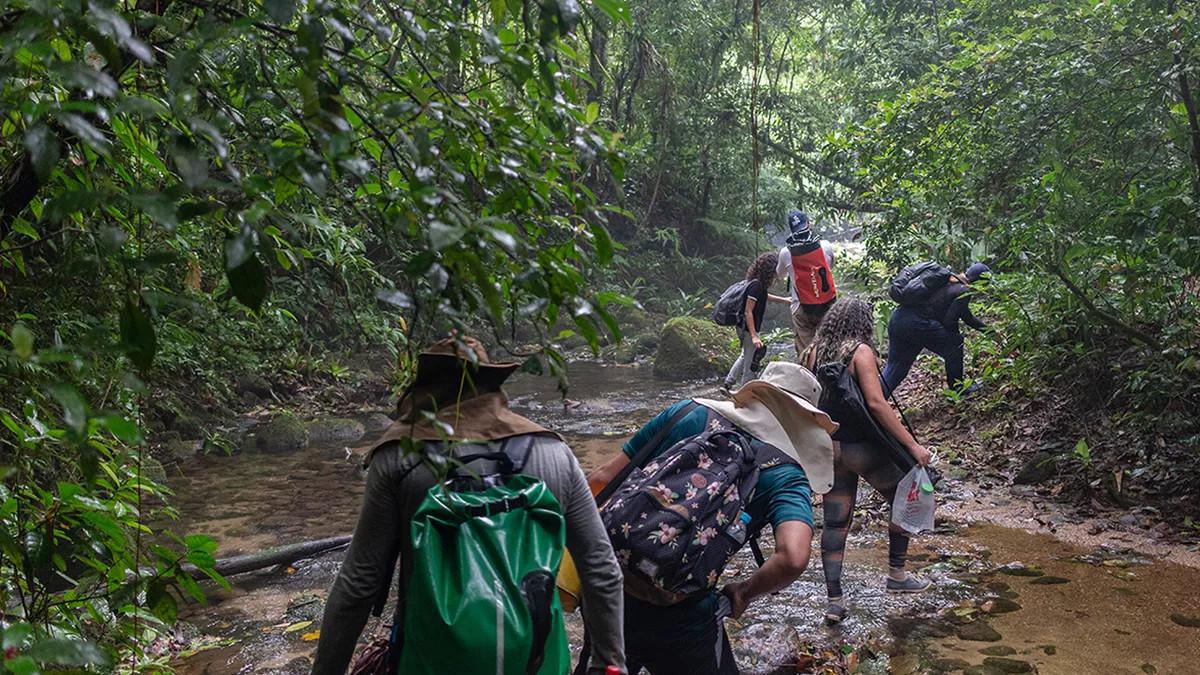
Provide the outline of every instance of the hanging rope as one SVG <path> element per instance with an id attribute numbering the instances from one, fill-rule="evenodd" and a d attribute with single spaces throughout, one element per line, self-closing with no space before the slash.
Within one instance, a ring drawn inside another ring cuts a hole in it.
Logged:
<path id="1" fill-rule="evenodd" d="M 758 202 L 760 167 L 761 162 L 758 132 L 758 93 L 760 77 L 760 0 L 753 0 L 752 7 L 752 22 L 753 57 L 750 109 L 750 126 L 752 145 L 752 162 L 751 173 L 752 177 L 751 218 L 752 226 L 756 234 L 756 247 L 761 251 L 762 245 L 762 229 L 759 222 L 759 213 Z"/>

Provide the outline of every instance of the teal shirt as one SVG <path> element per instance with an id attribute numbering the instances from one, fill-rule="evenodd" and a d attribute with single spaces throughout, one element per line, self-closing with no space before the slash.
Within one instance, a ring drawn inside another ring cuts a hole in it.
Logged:
<path id="1" fill-rule="evenodd" d="M 800 521 L 814 529 L 811 487 L 804 471 L 798 464 L 789 462 L 765 469 L 760 473 L 754 494 L 746 508 L 746 512 L 751 516 L 750 532 L 758 532 L 767 522 L 774 528 L 787 521 Z M 698 405 L 675 424 L 648 459 L 653 459 L 680 441 L 702 433 L 708 420 L 710 411 L 702 405 Z M 658 414 L 639 430 L 623 447 L 623 452 L 631 457 L 657 434 L 670 420 L 672 416 L 690 401 L 684 400 L 676 403 Z"/>

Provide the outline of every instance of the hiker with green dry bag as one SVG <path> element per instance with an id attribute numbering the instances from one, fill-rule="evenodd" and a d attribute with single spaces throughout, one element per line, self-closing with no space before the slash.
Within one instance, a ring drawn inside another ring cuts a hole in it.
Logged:
<path id="1" fill-rule="evenodd" d="M 399 578 L 392 630 L 363 651 L 352 672 L 361 675 L 471 673 L 559 675 L 570 669 L 569 653 L 555 581 L 565 548 L 572 555 L 582 583 L 583 617 L 592 638 L 589 673 L 624 672 L 622 577 L 583 473 L 569 447 L 556 434 L 510 410 L 500 385 L 520 364 L 491 362 L 482 346 L 468 337 L 441 341 L 419 356 L 416 377 L 400 399 L 398 419 L 375 444 L 368 456 L 367 487 L 353 541 L 328 597 L 313 673 L 341 675 L 349 665 L 358 638 L 370 614 L 382 615 L 398 560 Z"/>

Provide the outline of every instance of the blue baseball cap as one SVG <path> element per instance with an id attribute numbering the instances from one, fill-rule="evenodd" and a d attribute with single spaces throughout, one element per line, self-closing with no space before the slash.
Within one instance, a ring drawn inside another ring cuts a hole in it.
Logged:
<path id="1" fill-rule="evenodd" d="M 787 218 L 787 222 L 789 229 L 793 234 L 806 231 L 810 228 L 811 222 L 807 214 L 802 211 L 795 210 L 790 212 Z"/>
<path id="2" fill-rule="evenodd" d="M 967 280 L 971 282 L 977 281 L 985 275 L 990 274 L 991 271 L 989 266 L 981 262 L 976 262 L 968 267 L 965 273 Z"/>

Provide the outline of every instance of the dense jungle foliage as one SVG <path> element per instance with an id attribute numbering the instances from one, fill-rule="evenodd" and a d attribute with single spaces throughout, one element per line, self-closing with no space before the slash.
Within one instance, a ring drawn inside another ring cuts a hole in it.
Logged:
<path id="1" fill-rule="evenodd" d="M 525 359 L 528 370 L 563 373 L 562 342 L 579 338 L 594 349 L 617 338 L 634 299 L 655 316 L 696 312 L 770 244 L 787 209 L 806 208 L 826 237 L 862 236 L 869 256 L 844 269 L 874 293 L 901 264 L 932 256 L 956 265 L 983 258 L 998 272 L 980 305 L 999 331 L 975 344 L 977 373 L 1004 396 L 1066 396 L 1077 413 L 1059 423 L 1080 462 L 1105 461 L 1150 495 L 1166 497 L 1200 477 L 1200 383 L 1200 124 L 1197 113 L 1200 13 L 1194 1 L 877 0 L 536 0 L 356 2 L 337 0 L 7 1 L 0 11 L 0 293 L 5 341 L 0 346 L 0 598 L 6 615 L 4 668 L 20 673 L 69 664 L 142 671 L 158 667 L 152 641 L 173 621 L 180 602 L 203 596 L 184 564 L 211 571 L 215 544 L 201 535 L 175 536 L 146 526 L 169 508 L 169 494 L 144 467 L 154 423 L 198 407 L 219 414 L 235 403 L 233 383 L 248 372 L 335 383 L 351 355 L 382 344 L 393 351 L 399 381 L 413 346 L 452 327 L 482 334 Z"/>

